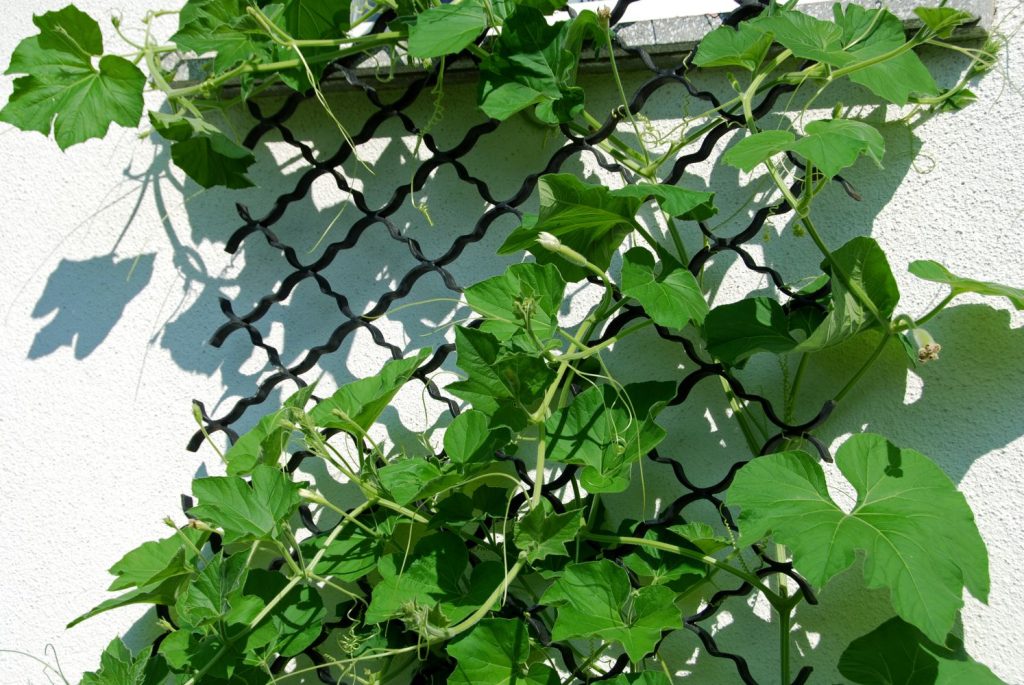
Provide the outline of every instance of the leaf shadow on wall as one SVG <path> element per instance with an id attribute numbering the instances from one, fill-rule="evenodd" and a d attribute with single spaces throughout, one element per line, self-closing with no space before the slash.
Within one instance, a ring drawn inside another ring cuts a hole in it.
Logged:
<path id="1" fill-rule="evenodd" d="M 49 277 L 42 295 L 33 308 L 32 317 L 38 319 L 52 318 L 36 333 L 27 355 L 29 359 L 37 359 L 49 355 L 64 346 L 72 348 L 76 359 L 83 360 L 97 349 L 109 335 L 120 319 L 129 303 L 148 285 L 153 273 L 155 254 L 147 253 L 135 258 L 116 259 L 113 253 L 79 261 L 63 258 Z"/>

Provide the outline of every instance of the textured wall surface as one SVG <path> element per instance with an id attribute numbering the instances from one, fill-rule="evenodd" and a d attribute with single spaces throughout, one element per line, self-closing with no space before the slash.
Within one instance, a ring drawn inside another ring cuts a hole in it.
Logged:
<path id="1" fill-rule="evenodd" d="M 53 142 L 3 126 L 0 136 L 5 181 L 0 189 L 0 375 L 5 381 L 0 420 L 7 455 L 0 462 L 0 533 L 6 569 L 0 584 L 0 650 L 17 650 L 41 657 L 51 644 L 71 682 L 97 665 L 99 652 L 115 634 L 137 639 L 146 636 L 145 608 L 122 608 L 65 631 L 66 622 L 106 598 L 108 567 L 132 546 L 167 533 L 161 518 L 180 515 L 179 493 L 187 492 L 193 475 L 218 468 L 211 450 L 188 453 L 183 447 L 195 429 L 189 401 L 196 397 L 215 412 L 246 396 L 270 370 L 239 335 L 218 350 L 205 343 L 223 320 L 216 298 L 230 296 L 244 312 L 284 274 L 272 251 L 253 247 L 234 257 L 223 252 L 224 240 L 239 223 L 233 204 L 248 203 L 257 215 L 294 183 L 297 166 L 289 147 L 263 146 L 253 175 L 261 190 L 202 192 L 169 168 L 167 149 L 126 129 L 60 154 Z M 896 355 L 886 355 L 822 434 L 829 441 L 867 429 L 930 455 L 963 488 L 991 553 L 992 591 L 988 606 L 968 598 L 963 621 L 968 650 L 1010 684 L 1024 683 L 1024 606 L 1021 496 L 1024 491 L 1024 358 L 1024 317 L 1007 309 L 988 310 L 966 296 L 928 328 L 943 345 L 942 361 L 907 373 Z M 1024 210 L 1019 171 L 1024 163 L 1024 98 L 1021 93 L 1024 40 L 1012 38 L 998 68 L 978 85 L 979 102 L 964 112 L 935 118 L 913 132 L 887 126 L 885 169 L 861 163 L 849 175 L 865 198 L 857 204 L 832 188 L 821 198 L 817 220 L 833 245 L 869 231 L 887 251 L 904 295 L 899 310 L 918 316 L 935 303 L 940 288 L 917 282 L 905 271 L 911 259 L 935 258 L 961 274 L 1024 286 L 1024 243 L 1018 233 Z M 823 591 L 820 606 L 798 613 L 797 650 L 819 669 L 812 682 L 837 682 L 833 665 L 848 640 L 871 629 L 889 614 L 884 593 L 859 591 L 859 563 Z M 399 217 L 424 245 L 462 233 L 482 209 L 482 201 L 442 169 L 426 199 L 436 226 L 430 228 L 414 208 Z M 708 391 L 705 411 L 671 414 L 675 450 L 705 461 L 710 479 L 736 440 L 735 430 L 720 420 L 721 402 Z M 523 170 L 549 155 L 557 140 L 520 121 L 503 140 L 515 146 L 475 150 L 470 159 L 498 188 L 515 189 Z M 737 600 L 721 617 L 715 631 L 722 645 L 762 659 L 754 672 L 770 683 L 776 636 L 763 611 Z M 366 259 L 346 262 L 337 276 L 340 288 L 355 294 L 391 287 L 408 266 L 408 253 L 371 237 L 360 244 Z M 298 292 L 264 332 L 290 362 L 332 326 L 322 305 L 303 305 Z M 319 183 L 279 228 L 312 251 L 345 198 Z M 411 349 L 440 340 L 436 327 L 459 317 L 453 306 L 407 310 L 380 324 L 396 343 Z M 779 224 L 757 251 L 789 275 L 809 273 L 819 260 L 810 243 Z M 373 373 L 385 357 L 357 336 L 322 369 L 332 383 Z M 364 147 L 363 156 L 391 186 L 411 154 L 416 140 L 398 132 Z M 455 274 L 464 285 L 494 273 L 507 263 L 492 255 L 511 223 L 506 219 L 464 257 Z M 687 637 L 675 645 L 677 670 L 698 682 L 730 683 L 735 677 L 727 665 L 696 656 L 696 641 Z M 30 13 L 61 7 L 62 1 L 7 2 L 6 22 L 0 28 L 0 54 L 8 55 L 19 39 L 33 32 Z M 672 372 L 673 366 L 641 339 L 610 358 L 621 373 Z M 747 195 L 727 188 L 759 182 L 722 169 L 704 169 L 690 180 L 719 192 L 725 218 Z M 472 86 L 451 86 L 438 136 L 476 120 Z M 731 260 L 719 259 L 711 272 L 736 282 L 715 294 L 717 304 L 766 287 Z M 41 667 L 27 657 L 0 651 L 0 683 L 46 683 Z M 98 16 L 117 8 L 131 26 L 151 4 L 145 0 L 83 0 L 77 5 Z M 295 129 L 312 144 L 329 141 L 333 132 L 318 111 L 307 107 L 297 115 Z M 430 424 L 415 393 L 403 397 L 396 416 L 414 432 Z M 654 126 L 668 129 L 682 106 L 666 94 L 648 108 Z M 930 53 L 925 61 L 949 84 L 961 61 Z M 1011 35 L 1024 18 L 1001 0 L 995 22 Z M 367 115 L 357 98 L 336 94 L 338 107 L 356 120 Z M 822 358 L 810 378 L 820 377 L 859 347 Z M 408 298 L 416 301 L 445 293 L 429 283 Z M 810 384 L 808 398 L 827 397 L 834 388 Z M 767 385 L 778 370 L 753 365 Z M 7 98 L 12 78 L 2 78 L 0 97 Z M 609 89 L 600 105 L 615 105 Z"/>

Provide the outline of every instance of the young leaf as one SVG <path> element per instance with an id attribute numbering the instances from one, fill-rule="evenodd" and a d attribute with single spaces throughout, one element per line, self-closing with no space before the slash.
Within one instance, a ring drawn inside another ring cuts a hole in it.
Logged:
<path id="1" fill-rule="evenodd" d="M 950 7 L 914 7 L 914 13 L 922 22 L 926 26 L 940 38 L 950 38 L 955 28 L 976 19 L 967 12 Z"/>
<path id="2" fill-rule="evenodd" d="M 794 134 L 786 129 L 764 131 L 747 136 L 728 149 L 722 156 L 722 162 L 747 172 L 751 171 L 760 164 L 780 153 L 790 149 L 795 139 Z"/>
<path id="3" fill-rule="evenodd" d="M 707 219 L 717 213 L 717 208 L 713 205 L 714 192 L 696 191 L 666 184 L 636 183 L 611 191 L 610 195 L 614 197 L 630 197 L 645 201 L 651 197 L 656 198 L 662 210 L 671 216 L 689 220 L 699 221 Z"/>
<path id="4" fill-rule="evenodd" d="M 71 4 L 61 9 L 32 17 L 40 33 L 22 40 L 13 53 L 7 74 L 28 74 L 14 80 L 14 90 L 8 102 L 0 112 L 0 120 L 27 131 L 37 131 L 47 136 L 52 131 L 61 150 L 86 140 L 105 136 L 112 122 L 127 127 L 137 126 L 142 114 L 145 76 L 133 63 L 119 56 L 103 55 L 102 36 L 97 22 Z"/>
<path id="5" fill-rule="evenodd" d="M 636 590 L 631 589 L 627 572 L 610 560 L 601 560 L 593 562 L 570 564 L 542 597 L 541 603 L 558 607 L 558 614 L 552 632 L 552 639 L 557 641 L 577 637 L 593 637 L 622 644 L 631 661 L 638 662 L 652 650 L 660 638 L 663 630 L 682 627 L 682 614 L 675 604 L 675 593 L 663 586 L 649 586 Z"/>
<path id="6" fill-rule="evenodd" d="M 684 267 L 669 270 L 666 266 L 663 272 L 656 277 L 654 273 L 655 260 L 649 252 L 641 247 L 635 247 L 625 253 L 623 260 L 621 289 L 624 294 L 638 301 L 656 324 L 674 329 L 682 329 L 689 323 L 702 324 L 708 312 L 708 307 L 696 278 Z"/>
<path id="7" fill-rule="evenodd" d="M 200 503 L 189 510 L 189 515 L 223 529 L 224 542 L 229 544 L 234 542 L 257 539 L 267 540 L 276 538 L 280 533 L 281 527 L 296 510 L 301 501 L 298 495 L 300 485 L 294 482 L 278 468 L 259 464 L 253 471 L 251 487 L 243 478 L 233 476 L 200 478 L 193 481 L 193 491 Z"/>
<path id="8" fill-rule="evenodd" d="M 118 596 L 104 601 L 92 609 L 69 622 L 66 627 L 71 628 L 88 619 L 114 609 L 137 604 L 152 604 L 173 605 L 178 591 L 189 576 L 183 574 L 170 577 L 158 584 L 141 587 Z"/>
<path id="9" fill-rule="evenodd" d="M 728 492 L 728 505 L 741 507 L 739 545 L 751 544 L 771 533 L 775 540 L 790 547 L 796 569 L 812 584 L 820 586 L 852 564 L 859 549 L 865 554 L 864 575 L 868 588 L 888 588 L 895 611 L 934 641 L 944 641 L 961 606 L 964 586 L 984 602 L 988 593 L 988 566 L 985 548 L 967 503 L 948 478 L 928 457 L 909 449 L 901 449 L 877 435 L 861 434 L 850 437 L 835 454 L 837 467 L 858 492 L 856 504 L 848 515 L 829 496 L 823 471 L 814 459 L 803 452 L 785 452 L 758 458 L 741 468 Z"/>
<path id="10" fill-rule="evenodd" d="M 685 524 L 672 525 L 668 529 L 688 541 L 706 554 L 711 554 L 730 545 L 729 540 L 715 533 L 713 528 L 708 524 L 700 522 L 693 522 Z"/>
<path id="11" fill-rule="evenodd" d="M 447 653 L 457 661 L 455 670 L 449 677 L 447 683 L 454 685 L 557 685 L 560 681 L 555 671 L 546 667 L 525 669 L 531 650 L 529 633 L 524 622 L 511 619 L 483 619 L 470 632 L 445 646 Z"/>
<path id="12" fill-rule="evenodd" d="M 364 432 L 368 430 L 402 387 L 407 383 L 420 365 L 430 354 L 429 348 L 424 348 L 412 357 L 388 361 L 376 375 L 341 386 L 331 397 L 318 403 L 309 413 L 310 418 L 321 428 L 335 428 L 348 432 Z"/>
<path id="13" fill-rule="evenodd" d="M 620 492 L 628 486 L 632 465 L 660 443 L 667 434 L 652 418 L 675 394 L 676 384 L 672 382 L 648 382 L 628 385 L 621 391 L 612 385 L 592 386 L 576 397 L 569 406 L 557 411 L 547 420 L 545 429 L 550 440 L 548 457 L 553 461 L 584 466 L 580 475 L 580 482 L 590 492 Z"/>
<path id="14" fill-rule="evenodd" d="M 635 573 L 643 584 L 664 585 L 676 591 L 681 591 L 704 577 L 709 569 L 706 565 L 686 557 L 656 548 L 639 545 L 622 560 L 626 567 Z M 643 534 L 642 538 L 680 546 L 695 551 L 699 549 L 673 532 L 652 527 Z"/>
<path id="15" fill-rule="evenodd" d="M 481 328 L 505 341 L 523 330 L 528 312 L 530 328 L 542 340 L 552 337 L 557 329 L 557 315 L 561 306 L 566 285 L 557 268 L 550 264 L 525 263 L 510 266 L 503 274 L 485 280 L 468 287 L 464 292 L 468 305 L 487 319 Z"/>
<path id="16" fill-rule="evenodd" d="M 956 685 L 960 684 L 981 685 L 1002 685 L 1002 681 L 983 665 L 972 660 L 966 653 L 962 640 L 950 633 L 941 645 L 929 640 L 920 630 L 896 617 L 880 625 L 869 633 L 852 641 L 843 652 L 838 665 L 839 672 L 851 682 L 866 685 Z"/>
<path id="17" fill-rule="evenodd" d="M 1004 297 L 1019 311 L 1024 309 L 1024 289 L 1016 288 L 991 282 L 982 281 L 956 276 L 940 263 L 930 260 L 916 260 L 909 265 L 909 272 L 919 278 L 934 282 L 947 284 L 951 286 L 951 294 L 955 296 L 964 293 L 974 293 L 985 296 Z"/>
<path id="18" fill-rule="evenodd" d="M 170 39 L 183 51 L 192 51 L 201 55 L 214 52 L 213 70 L 218 73 L 224 72 L 239 63 L 251 59 L 270 62 L 274 54 L 275 45 L 264 29 L 247 14 L 245 0 L 188 0 L 179 13 L 179 29 Z M 284 8 L 280 5 L 273 5 L 279 11 Z"/>
<path id="19" fill-rule="evenodd" d="M 487 28 L 487 20 L 483 5 L 479 0 L 464 0 L 458 4 L 443 5 L 432 7 L 417 15 L 416 21 L 409 28 L 408 50 L 410 55 L 419 58 L 430 58 L 459 53 L 474 41 Z"/>
<path id="20" fill-rule="evenodd" d="M 120 638 L 114 638 L 100 656 L 100 670 L 83 674 L 80 685 L 159 685 L 167 678 L 167 668 L 162 657 L 152 657 L 149 648 L 143 649 L 134 657 Z"/>
<path id="21" fill-rule="evenodd" d="M 787 148 L 807 159 L 828 178 L 835 176 L 839 171 L 854 164 L 862 154 L 866 154 L 881 168 L 881 159 L 884 154 L 884 140 L 876 128 L 864 122 L 847 119 L 829 119 L 814 121 L 806 124 L 805 135 Z"/>
<path id="22" fill-rule="evenodd" d="M 300 389 L 286 400 L 282 408 L 261 418 L 257 425 L 238 438 L 226 452 L 227 471 L 229 475 L 248 475 L 257 464 L 277 466 L 281 455 L 287 446 L 295 425 L 295 420 L 311 397 L 316 385 L 315 383 Z"/>
<path id="23" fill-rule="evenodd" d="M 603 186 L 586 184 L 571 174 L 547 174 L 539 179 L 540 213 L 535 222 L 525 222 L 509 236 L 499 250 L 499 254 L 515 253 L 525 249 L 530 251 L 540 263 L 554 263 L 566 281 L 581 281 L 588 273 L 584 268 L 571 263 L 536 244 L 537 234 L 542 231 L 550 233 L 601 269 L 607 269 L 612 258 L 626 236 L 636 229 L 635 216 L 640 204 L 639 199 L 612 192 Z"/>
<path id="24" fill-rule="evenodd" d="M 555 514 L 551 505 L 546 499 L 542 499 L 540 506 L 534 508 L 516 524 L 514 538 L 516 547 L 526 552 L 528 561 L 533 562 L 552 556 L 568 556 L 565 544 L 575 539 L 583 524 L 580 510 L 571 510 L 561 514 Z"/>
<path id="25" fill-rule="evenodd" d="M 222 134 L 216 132 L 194 136 L 171 145 L 171 160 L 198 184 L 205 188 L 220 186 L 236 189 L 246 188 L 254 185 L 246 175 L 247 170 L 255 163 L 255 157 L 250 150 L 237 144 Z"/>
<path id="26" fill-rule="evenodd" d="M 704 321 L 704 333 L 708 352 L 724 364 L 731 366 L 739 365 L 756 352 L 786 353 L 793 349 L 798 342 L 791 335 L 787 316 L 779 303 L 767 297 L 754 297 L 711 309 Z"/>
<path id="27" fill-rule="evenodd" d="M 712 67 L 739 66 L 752 72 L 762 63 L 773 41 L 772 33 L 763 33 L 745 22 L 741 22 L 737 28 L 722 26 L 708 33 L 699 44 L 692 61 L 696 66 L 708 68 Z"/>

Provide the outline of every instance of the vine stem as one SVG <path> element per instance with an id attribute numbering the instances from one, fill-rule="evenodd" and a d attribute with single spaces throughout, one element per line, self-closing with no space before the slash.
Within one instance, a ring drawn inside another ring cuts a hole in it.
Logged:
<path id="1" fill-rule="evenodd" d="M 852 390 L 877 360 L 889 341 L 895 335 L 891 329 L 886 331 L 879 343 L 865 362 L 857 371 L 854 375 L 836 395 L 832 400 L 838 404 Z"/>

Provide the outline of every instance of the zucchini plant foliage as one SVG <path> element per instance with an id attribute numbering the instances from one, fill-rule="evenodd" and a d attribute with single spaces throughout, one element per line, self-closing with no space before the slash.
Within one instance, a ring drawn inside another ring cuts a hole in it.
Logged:
<path id="1" fill-rule="evenodd" d="M 853 434 L 834 454 L 835 466 L 858 496 L 849 512 L 831 498 L 820 461 L 833 459 L 813 435 L 890 345 L 903 350 L 910 366 L 935 360 L 941 349 L 922 326 L 964 292 L 1005 300 L 1024 310 L 1024 290 L 953 274 L 937 261 L 913 261 L 911 274 L 949 287 L 948 296 L 920 318 L 900 313 L 897 283 L 883 249 L 868 236 L 837 245 L 812 220 L 810 208 L 827 183 L 851 184 L 840 175 L 862 158 L 881 165 L 886 147 L 877 126 L 838 106 L 830 117 L 765 129 L 759 123 L 781 92 L 800 89 L 811 103 L 834 82 L 850 81 L 911 125 L 922 116 L 965 108 L 974 98 L 968 83 L 993 65 L 994 44 L 973 50 L 948 41 L 969 16 L 951 8 L 917 9 L 920 28 L 910 34 L 888 10 L 836 5 L 832 20 L 818 19 L 773 2 L 742 21 L 710 32 L 683 68 L 722 68 L 735 92 L 686 126 L 656 141 L 627 102 L 610 119 L 637 137 L 603 136 L 598 144 L 628 181 L 613 189 L 558 172 L 539 178 L 539 210 L 508 235 L 499 253 L 532 257 L 464 291 L 474 322 L 453 328 L 459 378 L 444 389 L 465 404 L 445 429 L 440 453 L 398 454 L 369 431 L 405 384 L 424 380 L 429 350 L 386 363 L 379 373 L 320 397 L 304 386 L 223 453 L 227 474 L 195 479 L 186 520 L 164 539 L 141 544 L 111 567 L 113 596 L 71 623 L 131 604 L 158 604 L 159 638 L 136 654 L 115 638 L 83 683 L 103 684 L 435 681 L 462 683 L 673 682 L 679 666 L 661 652 L 667 635 L 688 628 L 709 639 L 680 608 L 697 597 L 758 593 L 773 609 L 765 629 L 780 631 L 776 683 L 806 682 L 814 677 L 790 649 L 795 611 L 814 611 L 815 592 L 860 558 L 864 585 L 886 590 L 894 617 L 848 645 L 837 667 L 853 683 L 999 683 L 988 668 L 970 659 L 955 631 L 965 589 L 984 602 L 989 586 L 987 553 L 965 499 L 929 457 L 877 434 Z M 187 0 L 168 43 L 157 42 L 151 26 L 164 11 L 147 15 L 142 39 L 125 55 L 107 52 L 98 22 L 73 6 L 34 17 L 39 33 L 20 42 L 7 71 L 19 76 L 0 120 L 54 137 L 62 149 L 142 120 L 146 88 L 166 94 L 168 108 L 147 113 L 149 127 L 170 142 L 173 162 L 201 186 L 246 187 L 253 154 L 216 124 L 220 111 L 277 84 L 312 93 L 327 107 L 318 85 L 336 60 L 377 51 L 433 66 L 468 52 L 479 68 L 479 108 L 498 121 L 526 111 L 541 123 L 588 136 L 602 128 L 575 76 L 584 50 L 600 50 L 624 101 L 607 13 L 552 16 L 560 0 L 379 0 L 354 8 L 340 0 Z M 751 452 L 721 499 L 720 521 L 689 520 L 673 505 L 650 521 L 614 520 L 607 502 L 631 497 L 644 461 L 668 435 L 659 413 L 685 398 L 693 384 L 661 379 L 622 384 L 607 368 L 618 342 L 652 327 L 686 345 L 702 362 L 700 378 L 718 378 Z M 685 148 L 718 127 L 735 130 L 735 142 L 717 161 L 768 180 L 771 214 L 792 214 L 791 230 L 808 235 L 821 253 L 821 270 L 794 285 L 775 283 L 788 298 L 752 297 L 711 308 L 702 265 L 715 238 L 705 222 L 717 212 L 714 194 L 664 182 L 661 173 Z M 803 371 L 813 356 L 858 336 L 871 340 L 875 351 L 834 379 L 834 397 L 814 420 L 794 426 Z M 746 395 L 736 379 L 753 355 L 775 355 L 786 371 L 784 417 Z M 959 51 L 969 59 L 960 82 L 940 87 L 915 51 L 924 45 Z M 204 81 L 174 86 L 160 56 L 175 50 L 210 56 Z M 599 294 L 577 325 L 560 318 L 567 287 L 585 283 Z M 339 484 L 316 489 L 295 470 L 301 459 L 323 461 Z M 705 250 L 687 255 L 681 231 L 703 230 Z M 646 204 L 656 212 L 657 227 L 637 217 Z M 737 659 L 737 679 L 755 682 L 744 661 Z M 345 118 L 330 113 L 343 137 Z"/>

